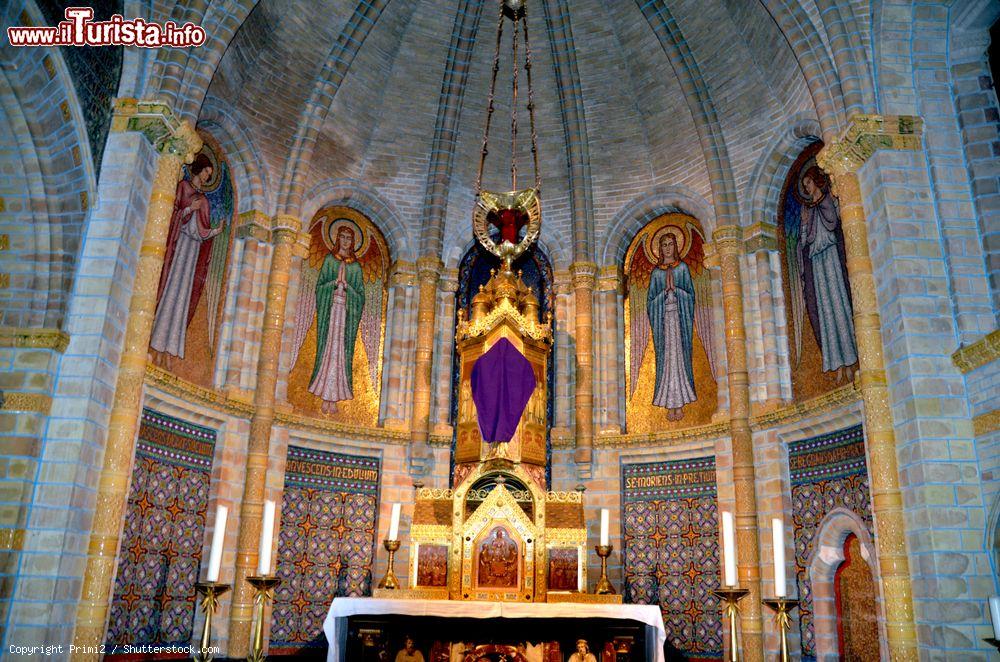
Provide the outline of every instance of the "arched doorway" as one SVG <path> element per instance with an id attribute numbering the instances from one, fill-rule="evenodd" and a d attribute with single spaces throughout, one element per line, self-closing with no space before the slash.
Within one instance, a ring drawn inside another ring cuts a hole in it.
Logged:
<path id="1" fill-rule="evenodd" d="M 845 540 L 843 546 L 843 560 L 836 571 L 834 581 L 839 659 L 845 662 L 866 662 L 880 658 L 876 587 L 870 568 L 862 556 L 862 547 L 857 535 L 851 533 Z"/>

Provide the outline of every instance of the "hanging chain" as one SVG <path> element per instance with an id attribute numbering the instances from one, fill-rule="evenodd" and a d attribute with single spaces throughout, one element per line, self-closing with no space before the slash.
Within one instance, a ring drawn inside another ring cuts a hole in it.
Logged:
<path id="1" fill-rule="evenodd" d="M 527 107 L 529 114 L 531 137 L 531 150 L 535 177 L 534 186 L 536 190 L 540 190 L 540 172 L 538 162 L 537 138 L 531 70 L 531 51 L 529 42 L 526 9 L 522 8 L 520 19 L 512 17 L 514 28 L 512 44 L 512 92 L 511 115 L 511 189 L 517 191 L 517 137 L 518 63 L 519 19 L 524 32 L 526 77 L 528 89 L 528 100 Z M 479 196 L 482 189 L 482 180 L 486 158 L 489 152 L 488 145 L 492 116 L 495 109 L 495 88 L 499 70 L 504 18 L 504 0 L 498 0 L 499 8 L 495 51 L 488 100 L 487 116 L 484 129 L 480 161 L 475 182 L 475 196 Z"/>
<path id="2" fill-rule="evenodd" d="M 517 167 L 516 163 L 517 151 L 517 111 L 518 89 L 518 55 L 517 51 L 519 34 L 518 29 L 518 23 L 516 19 L 512 21 L 514 28 L 512 46 L 512 91 L 511 114 L 511 191 L 517 191 Z"/>
<path id="3" fill-rule="evenodd" d="M 475 184 L 475 194 L 477 198 L 481 192 L 481 185 L 485 162 L 488 151 L 488 141 L 492 115 L 494 111 L 495 88 L 499 67 L 500 50 L 503 30 L 503 17 L 504 0 L 499 0 L 499 10 L 495 52 L 489 93 L 487 115 L 484 131 L 480 161 Z"/>
<path id="4" fill-rule="evenodd" d="M 540 192 L 540 172 L 538 162 L 537 137 L 535 119 L 532 81 L 531 74 L 531 69 L 532 63 L 530 46 L 528 36 L 527 15 L 525 11 L 522 17 L 525 47 L 525 65 L 528 90 L 528 102 L 527 106 L 529 114 L 531 137 L 531 148 L 535 178 L 534 188 Z"/>

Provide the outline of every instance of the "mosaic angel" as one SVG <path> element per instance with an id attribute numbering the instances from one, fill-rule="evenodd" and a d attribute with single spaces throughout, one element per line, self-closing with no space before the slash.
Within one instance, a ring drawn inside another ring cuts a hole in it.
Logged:
<path id="1" fill-rule="evenodd" d="M 214 347 L 218 305 L 222 295 L 229 247 L 229 230 L 234 208 L 233 188 L 226 163 L 207 145 L 185 169 L 184 179 L 178 182 L 158 290 L 157 305 L 150 343 L 151 349 L 163 353 L 165 357 L 155 357 L 157 362 L 168 362 L 170 357 L 184 358 L 188 327 L 195 317 L 201 297 L 207 293 L 207 307 L 209 346 Z"/>
<path id="2" fill-rule="evenodd" d="M 388 257 L 383 241 L 372 227 L 363 227 L 358 221 L 348 218 L 323 217 L 313 224 L 310 256 L 304 261 L 292 360 L 293 366 L 311 327 L 316 328 L 316 350 L 307 391 L 322 400 L 321 411 L 325 414 L 336 414 L 337 403 L 354 399 L 354 361 L 359 335 L 362 343 L 372 384 L 377 384 L 380 350 L 385 280 Z"/>
<path id="3" fill-rule="evenodd" d="M 631 338 L 630 357 L 630 394 L 636 390 L 640 370 L 650 338 L 654 347 L 655 377 L 652 405 L 668 409 L 668 420 L 677 421 L 683 419 L 685 406 L 697 400 L 693 363 L 695 328 L 701 339 L 714 377 L 717 373 L 713 337 L 713 312 L 710 275 L 704 264 L 703 240 L 699 232 L 689 225 L 662 224 L 648 229 L 645 237 L 639 242 L 628 264 Z"/>
<path id="4" fill-rule="evenodd" d="M 837 372 L 837 378 L 853 372 L 852 368 L 858 359 L 853 324 L 852 302 L 847 277 L 845 248 L 838 203 L 830 191 L 830 180 L 816 164 L 813 158 L 805 162 L 787 191 L 784 209 L 784 227 L 787 246 L 786 254 L 792 303 L 793 333 L 797 357 L 802 357 L 802 329 L 807 315 L 821 353 L 823 372 Z"/>

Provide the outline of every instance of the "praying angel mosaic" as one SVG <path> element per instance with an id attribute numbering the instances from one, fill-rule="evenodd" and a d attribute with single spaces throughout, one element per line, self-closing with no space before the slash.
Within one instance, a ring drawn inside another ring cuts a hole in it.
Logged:
<path id="1" fill-rule="evenodd" d="M 868 476 L 862 425 L 789 444 L 789 464 L 792 495 L 796 578 L 798 582 L 802 660 L 816 660 L 813 596 L 809 568 L 816 550 L 814 542 L 824 519 L 833 509 L 846 509 L 858 515 L 864 522 L 870 534 L 874 537 Z"/>
<path id="2" fill-rule="evenodd" d="M 287 458 L 277 558 L 276 574 L 283 581 L 275 591 L 270 644 L 271 654 L 289 654 L 324 645 L 322 625 L 331 601 L 337 596 L 362 596 L 370 594 L 378 507 L 378 489 L 380 474 L 380 460 L 376 457 L 353 456 L 289 446 Z"/>
<path id="3" fill-rule="evenodd" d="M 720 657 L 723 650 L 721 613 L 718 598 L 711 592 L 719 586 L 718 522 L 715 460 L 710 458 L 622 465 L 625 602 L 641 604 L 658 604 L 662 612 L 668 643 L 693 659 Z"/>
<path id="4" fill-rule="evenodd" d="M 123 532 L 116 583 L 108 630 L 107 644 L 187 645 L 191 641 L 195 610 L 195 584 L 201 564 L 202 550 L 216 431 L 149 410 L 144 408 L 140 425 Z"/>

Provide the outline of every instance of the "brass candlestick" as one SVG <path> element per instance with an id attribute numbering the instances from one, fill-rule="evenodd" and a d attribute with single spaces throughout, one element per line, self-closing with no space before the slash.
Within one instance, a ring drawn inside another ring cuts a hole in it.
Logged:
<path id="1" fill-rule="evenodd" d="M 394 558 L 395 552 L 399 549 L 401 544 L 399 540 L 391 540 L 385 539 L 382 544 L 388 553 L 387 568 L 387 572 L 380 581 L 377 587 L 381 589 L 398 589 L 400 585 L 398 580 L 394 572 Z"/>
<path id="2" fill-rule="evenodd" d="M 738 603 L 743 597 L 750 592 L 746 589 L 731 587 L 722 587 L 712 592 L 726 602 L 724 614 L 729 621 L 730 647 L 728 662 L 739 662 L 740 658 L 739 652 L 738 637 L 739 610 Z"/>
<path id="3" fill-rule="evenodd" d="M 204 596 L 201 600 L 201 608 L 205 615 L 205 619 L 199 649 L 194 650 L 193 659 L 197 662 L 211 662 L 214 658 L 211 648 L 211 639 L 213 616 L 218 608 L 218 597 L 230 589 L 232 585 L 215 582 L 196 582 L 195 586 L 197 593 Z"/>
<path id="4" fill-rule="evenodd" d="M 282 580 L 272 575 L 267 576 L 248 576 L 247 580 L 255 588 L 252 638 L 250 652 L 246 658 L 248 662 L 264 662 L 265 658 L 263 636 L 264 628 L 265 606 L 266 602 L 273 600 L 273 590 Z"/>
<path id="5" fill-rule="evenodd" d="M 595 549 L 598 555 L 601 559 L 601 576 L 595 587 L 595 594 L 615 594 L 615 589 L 609 580 L 607 574 L 607 560 L 614 548 L 613 545 L 596 545 Z"/>
<path id="6" fill-rule="evenodd" d="M 778 627 L 780 636 L 779 649 L 780 656 L 779 658 L 781 662 L 788 662 L 789 658 L 787 638 L 787 632 L 790 627 L 790 621 L 789 612 L 798 605 L 798 600 L 785 598 L 778 598 L 774 599 L 766 599 L 761 602 L 775 612 L 775 622 Z"/>

